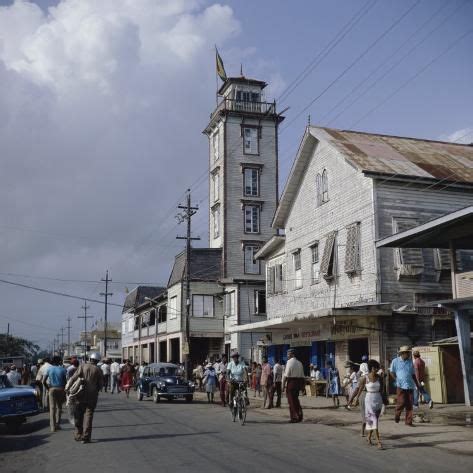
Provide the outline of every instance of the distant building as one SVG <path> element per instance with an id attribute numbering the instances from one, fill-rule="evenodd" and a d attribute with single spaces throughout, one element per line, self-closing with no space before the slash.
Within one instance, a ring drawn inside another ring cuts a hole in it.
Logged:
<path id="1" fill-rule="evenodd" d="M 295 347 L 306 368 L 312 362 L 324 367 L 331 358 L 341 370 L 346 359 L 359 362 L 363 353 L 386 363 L 395 356 L 400 345 L 425 344 L 433 340 L 455 335 L 455 326 L 451 315 L 443 308 L 431 307 L 429 301 L 451 298 L 450 263 L 444 249 L 376 249 L 376 240 L 413 227 L 444 214 L 473 204 L 473 147 L 465 145 L 330 129 L 308 126 L 305 133 L 272 223 L 274 233 L 279 233 L 269 239 L 256 256 L 266 267 L 266 305 L 267 319 L 235 328 L 240 332 L 264 332 L 260 345 L 272 359 L 283 357 L 288 346 Z"/>

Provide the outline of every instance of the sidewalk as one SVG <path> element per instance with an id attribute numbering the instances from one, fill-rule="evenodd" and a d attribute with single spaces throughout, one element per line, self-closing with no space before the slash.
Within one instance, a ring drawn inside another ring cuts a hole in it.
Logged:
<path id="1" fill-rule="evenodd" d="M 394 406 L 388 406 L 385 415 L 380 418 L 380 431 L 383 444 L 386 448 L 408 448 L 414 446 L 434 447 L 450 452 L 466 455 L 473 455 L 473 408 L 469 408 L 463 405 L 455 404 L 442 405 L 436 404 L 431 411 L 425 404 L 416 410 L 414 420 L 415 428 L 404 426 L 402 417 L 399 424 L 394 423 Z M 353 432 L 354 440 L 358 440 L 363 445 L 360 435 L 361 431 L 361 421 L 359 408 L 354 408 L 350 411 L 344 408 L 345 399 L 340 396 L 340 408 L 334 408 L 332 400 L 324 397 L 300 396 L 300 400 L 304 411 L 304 424 L 320 424 L 332 427 L 345 429 Z M 253 409 L 259 413 L 283 420 L 289 421 L 289 412 L 286 399 L 283 395 L 282 408 L 262 409 L 262 398 L 255 397 L 250 391 L 250 416 Z M 206 399 L 205 393 L 196 393 L 196 399 Z M 220 395 L 217 391 L 215 398 L 217 403 Z"/>

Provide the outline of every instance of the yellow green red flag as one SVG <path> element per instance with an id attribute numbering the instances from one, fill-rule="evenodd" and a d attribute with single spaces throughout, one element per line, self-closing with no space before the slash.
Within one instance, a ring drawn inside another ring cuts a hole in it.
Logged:
<path id="1" fill-rule="evenodd" d="M 223 62 L 218 52 L 217 47 L 216 49 L 216 69 L 218 76 L 222 79 L 220 80 L 225 81 L 227 80 L 227 76 L 225 70 Z"/>

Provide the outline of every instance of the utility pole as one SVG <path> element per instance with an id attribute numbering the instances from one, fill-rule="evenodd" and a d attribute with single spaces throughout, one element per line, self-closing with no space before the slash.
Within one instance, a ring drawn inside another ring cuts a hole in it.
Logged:
<path id="1" fill-rule="evenodd" d="M 71 356 L 71 344 L 70 340 L 71 322 L 71 317 L 68 317 L 67 320 L 68 324 L 67 327 L 68 337 L 67 335 L 68 345 L 68 356 Z"/>
<path id="2" fill-rule="evenodd" d="M 65 328 L 63 327 L 61 327 L 61 348 L 62 356 L 64 356 L 64 334 Z"/>
<path id="3" fill-rule="evenodd" d="M 190 333 L 190 307 L 191 303 L 190 284 L 191 245 L 192 240 L 200 240 L 200 237 L 191 237 L 191 220 L 193 215 L 197 212 L 198 208 L 191 205 L 191 196 L 190 189 L 187 190 L 187 201 L 186 205 L 179 205 L 178 208 L 183 210 L 177 216 L 178 222 L 180 223 L 187 222 L 187 233 L 186 237 L 178 236 L 175 238 L 186 240 L 186 270 L 185 274 L 186 290 L 186 320 L 185 345 L 182 349 L 182 351 L 185 356 L 185 369 L 187 378 L 190 379 L 191 373 Z"/>
<path id="4" fill-rule="evenodd" d="M 87 309 L 91 308 L 89 307 L 91 306 L 87 306 L 87 302 L 88 301 L 84 300 L 84 306 L 80 307 L 84 310 L 84 315 L 82 316 L 78 316 L 79 319 L 84 319 L 84 362 L 86 357 L 87 349 L 87 319 L 92 318 L 94 317 L 92 316 L 87 314 Z"/>
<path id="5" fill-rule="evenodd" d="M 107 354 L 107 318 L 108 300 L 108 296 L 112 296 L 114 294 L 108 292 L 108 283 L 113 281 L 111 280 L 113 279 L 109 279 L 109 273 L 107 269 L 106 273 L 106 277 L 105 279 L 101 279 L 101 281 L 105 282 L 105 291 L 104 293 L 100 293 L 100 295 L 105 297 L 104 319 L 104 358 L 106 358 Z"/>
<path id="6" fill-rule="evenodd" d="M 10 336 L 10 323 L 7 323 L 7 328 L 6 349 L 6 355 L 9 356 L 10 354 L 9 350 L 10 348 L 10 340 L 9 342 Z"/>

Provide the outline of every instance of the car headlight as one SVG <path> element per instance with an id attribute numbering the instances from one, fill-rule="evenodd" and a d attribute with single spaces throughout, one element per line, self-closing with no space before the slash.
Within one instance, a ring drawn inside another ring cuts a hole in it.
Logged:
<path id="1" fill-rule="evenodd" d="M 194 386 L 195 388 L 195 383 L 191 382 L 188 383 L 189 387 L 193 388 Z"/>

